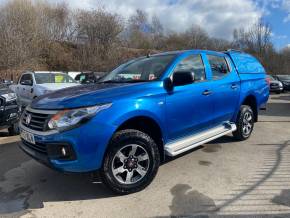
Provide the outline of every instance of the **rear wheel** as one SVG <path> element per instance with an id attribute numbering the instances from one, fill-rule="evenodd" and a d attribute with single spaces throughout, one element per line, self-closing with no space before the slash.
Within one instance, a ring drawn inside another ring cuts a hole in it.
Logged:
<path id="1" fill-rule="evenodd" d="M 254 115 L 253 111 L 250 106 L 246 105 L 242 105 L 239 112 L 238 118 L 236 123 L 237 127 L 237 129 L 233 134 L 236 139 L 242 141 L 247 139 L 250 137 L 254 127 Z"/>
<path id="2" fill-rule="evenodd" d="M 119 194 L 127 194 L 139 191 L 143 189 L 151 183 L 157 173 L 160 162 L 160 158 L 158 148 L 152 138 L 146 134 L 137 130 L 123 130 L 116 133 L 111 141 L 107 154 L 106 154 L 101 172 L 103 181 L 110 189 Z"/>

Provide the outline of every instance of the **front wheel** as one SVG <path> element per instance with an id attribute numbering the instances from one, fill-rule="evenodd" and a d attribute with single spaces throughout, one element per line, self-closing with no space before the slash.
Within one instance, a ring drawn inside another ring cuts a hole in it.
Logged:
<path id="1" fill-rule="evenodd" d="M 111 141 L 107 152 L 105 156 L 101 172 L 101 177 L 103 181 L 110 189 L 119 194 L 127 194 L 139 191 L 143 189 L 151 183 L 155 176 L 158 170 L 160 162 L 160 158 L 158 148 L 156 144 L 151 137 L 144 133 L 137 130 L 121 130 L 115 134 Z"/>
<path id="2" fill-rule="evenodd" d="M 237 125 L 237 129 L 233 134 L 236 139 L 241 141 L 245 140 L 249 138 L 253 130 L 254 126 L 254 115 L 253 111 L 250 106 L 244 105 L 242 105 L 240 109 L 236 124 Z"/>

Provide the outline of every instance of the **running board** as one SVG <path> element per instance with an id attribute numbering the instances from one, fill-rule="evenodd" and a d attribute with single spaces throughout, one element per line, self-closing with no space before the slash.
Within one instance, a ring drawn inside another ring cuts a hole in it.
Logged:
<path id="1" fill-rule="evenodd" d="M 201 132 L 201 133 L 190 136 L 177 141 L 171 142 L 165 145 L 165 151 L 168 156 L 175 156 L 192 149 L 196 147 L 211 141 L 234 131 L 237 129 L 236 125 L 233 123 L 226 123 L 224 124 L 216 127 L 206 131 Z"/>

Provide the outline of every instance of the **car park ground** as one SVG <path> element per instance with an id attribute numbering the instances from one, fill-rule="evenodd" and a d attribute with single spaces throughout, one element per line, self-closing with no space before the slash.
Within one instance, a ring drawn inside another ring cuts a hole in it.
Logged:
<path id="1" fill-rule="evenodd" d="M 261 112 L 260 122 L 256 124 L 253 134 L 249 140 L 242 142 L 235 142 L 230 135 L 207 144 L 174 159 L 170 159 L 160 167 L 158 174 L 151 185 L 143 191 L 125 196 L 116 196 L 101 184 L 98 179 L 94 179 L 89 175 L 65 174 L 59 173 L 47 168 L 28 157 L 16 146 L 19 141 L 19 136 L 9 137 L 4 131 L 0 132 L 0 216 L 49 217 L 163 217 L 174 216 L 191 217 L 202 215 L 197 217 L 290 217 L 290 93 L 278 95 L 272 95 L 268 105 L 268 110 Z"/>

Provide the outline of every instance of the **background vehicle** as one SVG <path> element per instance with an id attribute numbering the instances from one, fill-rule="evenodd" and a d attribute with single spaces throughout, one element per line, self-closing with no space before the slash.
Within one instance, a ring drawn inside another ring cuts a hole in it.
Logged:
<path id="1" fill-rule="evenodd" d="M 269 80 L 270 91 L 279 94 L 282 92 L 283 92 L 283 86 L 282 82 L 279 81 L 272 76 L 271 75 L 267 75 L 267 77 Z"/>
<path id="2" fill-rule="evenodd" d="M 2 80 L 1 82 L 0 80 L 0 84 L 6 85 L 8 87 L 13 84 L 13 81 L 9 80 Z"/>
<path id="3" fill-rule="evenodd" d="M 10 89 L 14 91 L 19 99 L 21 106 L 26 106 L 31 103 L 31 101 L 37 97 L 51 92 L 57 90 L 78 85 L 80 85 L 76 81 L 66 74 L 61 72 L 39 71 L 25 71 L 21 76 L 18 81 L 17 85 L 10 85 Z"/>
<path id="4" fill-rule="evenodd" d="M 289 91 L 290 91 L 290 75 L 277 75 L 273 77 L 275 78 L 281 82 L 282 82 L 284 90 Z"/>
<path id="5" fill-rule="evenodd" d="M 72 78 L 75 79 L 76 76 L 82 73 L 83 72 L 71 71 L 66 73 Z"/>
<path id="6" fill-rule="evenodd" d="M 98 72 L 89 71 L 85 72 L 68 72 L 68 75 L 72 75 L 74 79 L 78 82 L 82 84 L 88 84 L 95 83 L 107 73 L 105 72 Z"/>
<path id="7" fill-rule="evenodd" d="M 19 133 L 18 123 L 19 119 L 19 108 L 17 102 L 16 94 L 10 90 L 8 88 L 6 85 L 0 84 L 0 129 L 3 129 L 8 128 L 8 130 L 10 135 L 15 135 Z"/>
<path id="8" fill-rule="evenodd" d="M 222 136 L 231 133 L 239 140 L 245 140 L 249 138 L 258 119 L 258 112 L 260 108 L 264 108 L 269 96 L 269 87 L 266 80 L 265 70 L 255 58 L 245 53 L 234 51 L 220 52 L 194 50 L 172 52 L 138 58 L 123 64 L 101 79 L 98 84 L 84 86 L 80 89 L 70 88 L 37 98 L 25 111 L 21 119 L 21 137 L 23 142 L 20 146 L 26 153 L 43 163 L 61 171 L 76 172 L 85 172 L 100 170 L 101 177 L 106 185 L 116 192 L 123 194 L 135 192 L 141 190 L 151 183 L 157 172 L 160 162 L 164 160 L 166 155 L 175 156 Z"/>
<path id="9" fill-rule="evenodd" d="M 99 78 L 97 78 L 95 74 L 93 73 L 95 72 L 83 72 L 75 76 L 75 80 L 80 83 L 83 84 L 88 84 L 95 83 L 97 82 Z"/>

